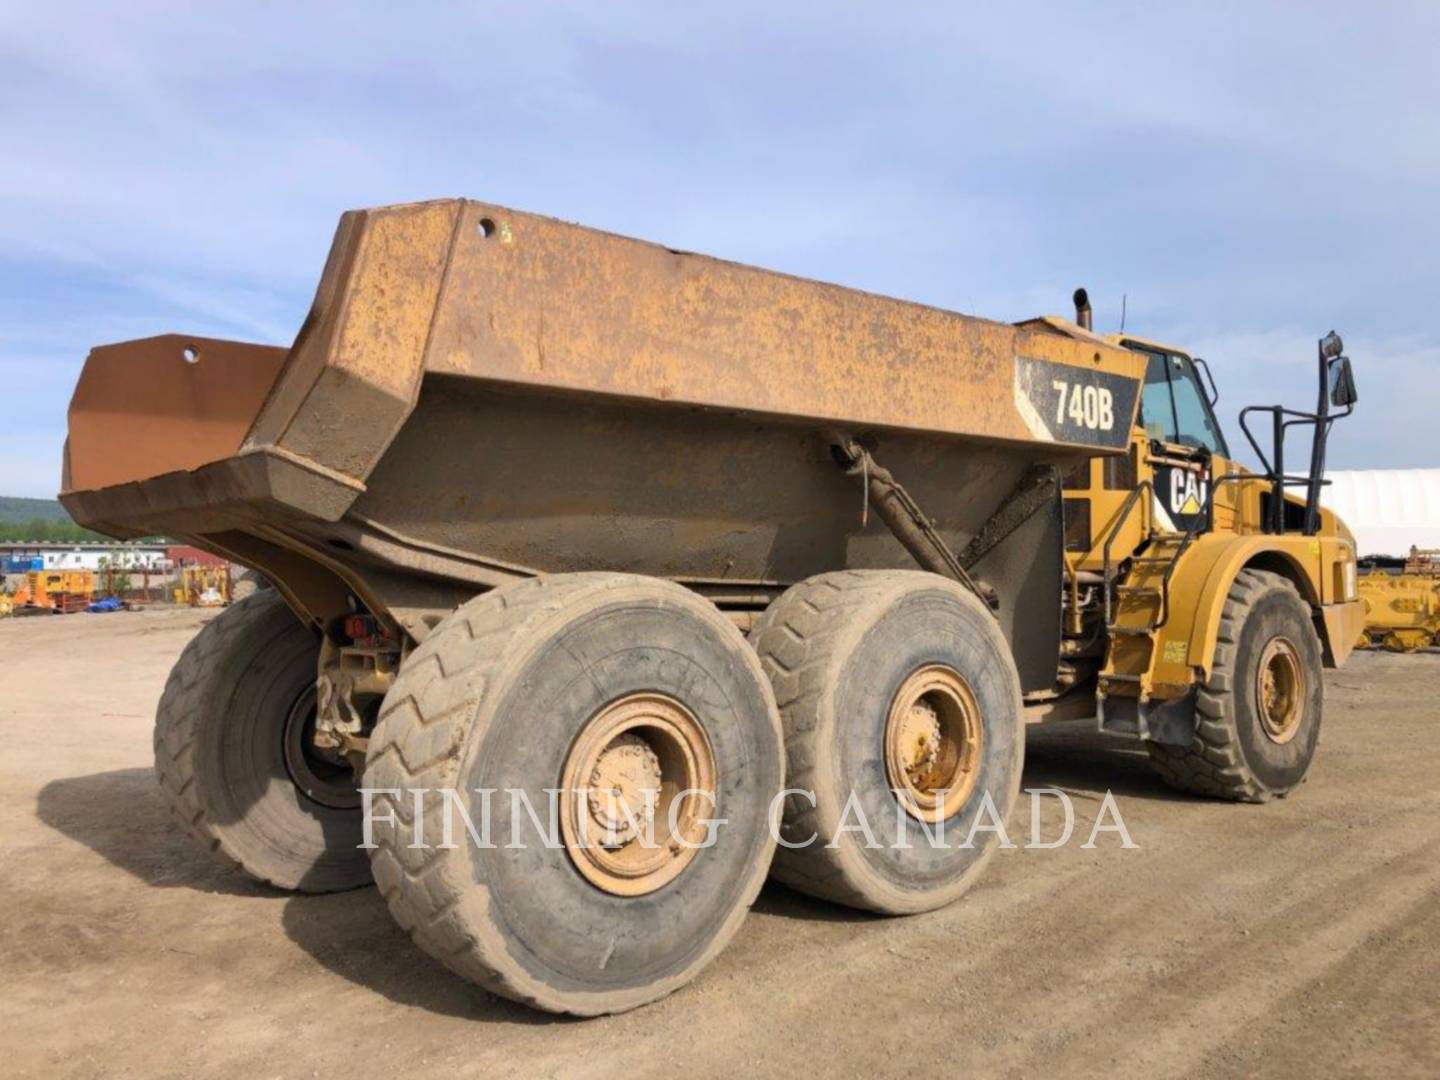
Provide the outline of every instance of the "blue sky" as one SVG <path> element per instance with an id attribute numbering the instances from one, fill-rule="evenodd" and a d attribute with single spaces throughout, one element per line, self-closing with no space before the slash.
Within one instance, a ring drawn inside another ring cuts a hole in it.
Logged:
<path id="1" fill-rule="evenodd" d="M 305 315 L 339 213 L 346 208 L 463 194 L 742 261 L 999 319 L 1068 312 L 1072 287 L 1089 286 L 1100 330 L 1114 329 L 1126 293 L 1129 329 L 1191 348 L 1212 361 L 1228 432 L 1242 403 L 1314 404 L 1313 340 L 1332 326 L 1343 333 L 1356 366 L 1362 405 L 1331 440 L 1334 467 L 1440 466 L 1440 356 L 1436 288 L 1440 281 L 1440 6 L 1420 4 L 1043 4 L 875 3 L 573 4 L 46 4 L 0 1 L 0 494 L 54 494 L 67 399 L 88 346 L 170 330 L 287 344 Z"/>

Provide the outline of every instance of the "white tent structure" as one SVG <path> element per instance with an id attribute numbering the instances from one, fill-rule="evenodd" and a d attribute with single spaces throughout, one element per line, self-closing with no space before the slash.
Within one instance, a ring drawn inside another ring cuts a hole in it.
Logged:
<path id="1" fill-rule="evenodd" d="M 1378 555 L 1404 557 L 1412 547 L 1440 548 L 1440 468 L 1394 470 L 1346 470 L 1326 473 L 1329 485 L 1322 489 L 1322 503 L 1338 514 L 1356 536 L 1359 557 Z"/>

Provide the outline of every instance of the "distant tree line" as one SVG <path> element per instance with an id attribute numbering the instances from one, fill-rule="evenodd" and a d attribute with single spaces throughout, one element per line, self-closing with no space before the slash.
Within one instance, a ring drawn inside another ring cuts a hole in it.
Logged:
<path id="1" fill-rule="evenodd" d="M 60 520 L 37 517 L 23 522 L 0 522 L 0 542 L 21 542 L 32 541 L 58 543 L 105 542 L 111 539 L 68 520 Z"/>

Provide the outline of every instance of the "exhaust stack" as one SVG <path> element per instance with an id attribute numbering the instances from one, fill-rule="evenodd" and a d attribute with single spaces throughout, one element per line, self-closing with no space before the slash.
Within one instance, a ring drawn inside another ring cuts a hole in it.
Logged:
<path id="1" fill-rule="evenodd" d="M 1075 321 L 1079 326 L 1088 331 L 1093 330 L 1092 310 L 1086 289 L 1082 287 L 1076 289 L 1073 295 L 1073 299 L 1076 315 Z"/>

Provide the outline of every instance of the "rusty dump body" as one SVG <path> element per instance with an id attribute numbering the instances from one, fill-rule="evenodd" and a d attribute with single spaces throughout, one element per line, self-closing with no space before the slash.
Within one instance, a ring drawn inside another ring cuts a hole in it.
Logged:
<path id="1" fill-rule="evenodd" d="M 98 347 L 90 354 L 71 406 L 62 501 L 77 521 L 117 537 L 165 532 L 264 571 L 300 614 L 323 626 L 358 602 L 417 640 L 459 601 L 521 576 L 579 570 L 630 571 L 678 580 L 737 612 L 760 609 L 786 585 L 828 569 L 914 567 L 914 559 L 864 503 L 864 490 L 835 465 L 833 445 L 854 438 L 905 485 L 951 550 L 965 550 L 1037 467 L 1125 450 L 1144 360 L 1060 319 L 1006 325 L 707 258 L 473 201 L 448 200 L 352 212 L 343 216 L 310 313 L 290 350 L 173 335 Z M 991 591 L 1028 689 L 1054 680 L 1063 548 L 1058 497 L 1003 525 L 1007 542 L 983 545 L 968 570 Z M 1113 387 L 1117 414 L 1106 433 L 1067 429 L 1050 387 L 1073 377 Z"/>

